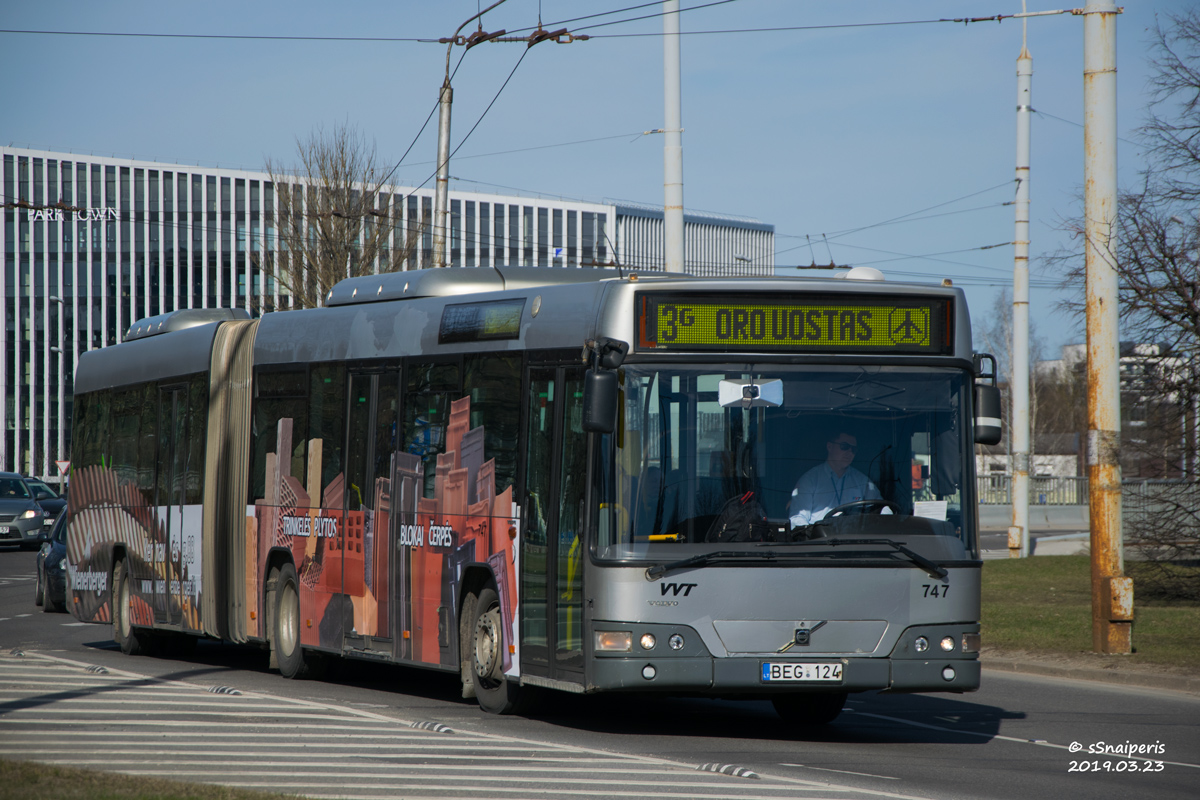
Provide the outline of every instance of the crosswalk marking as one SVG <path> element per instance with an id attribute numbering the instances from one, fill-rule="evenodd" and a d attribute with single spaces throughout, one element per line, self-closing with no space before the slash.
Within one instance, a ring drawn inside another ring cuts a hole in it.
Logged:
<path id="1" fill-rule="evenodd" d="M 442 732 L 413 726 L 413 721 L 375 710 L 245 691 L 239 695 L 213 694 L 208 686 L 153 678 L 110 668 L 106 675 L 87 672 L 88 665 L 44 653 L 0 654 L 0 750 L 5 757 L 146 776 L 163 776 L 204 783 L 295 793 L 316 800 L 373 800 L 386 797 L 438 800 L 457 797 L 538 798 L 695 798 L 701 800 L 775 800 L 779 798 L 906 798 L 910 795 L 776 775 L 754 780 L 695 770 L 697 765 L 647 755 L 614 753 L 592 748 L 479 732 Z"/>

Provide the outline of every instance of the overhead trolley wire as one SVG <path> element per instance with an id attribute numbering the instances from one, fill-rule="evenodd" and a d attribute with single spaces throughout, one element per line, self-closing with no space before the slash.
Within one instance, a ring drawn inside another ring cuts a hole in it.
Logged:
<path id="1" fill-rule="evenodd" d="M 227 34 L 169 33 L 122 32 L 0 29 L 0 33 L 35 35 L 150 38 L 189 39 L 257 40 L 262 41 L 318 41 L 341 42 L 425 42 L 431 40 L 411 37 L 326 36 L 243 35 Z"/>
<path id="2" fill-rule="evenodd" d="M 83 31 L 17 29 L 0 29 L 0 33 L 35 35 L 194 39 L 256 40 L 265 41 L 385 42 L 442 43 L 437 37 L 324 36 L 233 34 L 170 33 Z M 1049 12 L 1036 12 L 1016 14 L 1002 14 L 980 17 L 946 18 L 847 23 L 835 23 L 816 25 L 776 26 L 750 28 L 680 31 L 679 35 L 707 35 L 806 31 L 921 25 L 945 23 L 966 24 L 985 22 L 1002 22 L 1007 19 L 1053 14 L 1078 13 L 1078 8 Z M 676 12 L 660 12 L 579 27 L 575 32 L 663 17 L 665 13 L 684 13 L 739 1 L 735 0 L 715 0 L 708 3 L 680 9 Z M 550 23 L 552 26 L 654 6 L 659 3 L 644 3 L 633 6 Z M 623 38 L 664 36 L 662 31 L 637 33 L 588 34 L 588 38 Z M 529 27 L 515 30 L 515 32 L 540 29 Z"/>

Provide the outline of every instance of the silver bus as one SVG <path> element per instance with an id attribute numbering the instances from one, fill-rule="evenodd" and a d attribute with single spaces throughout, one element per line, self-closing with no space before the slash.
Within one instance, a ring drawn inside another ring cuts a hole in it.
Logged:
<path id="1" fill-rule="evenodd" d="M 80 620 L 109 624 L 127 654 L 188 645 L 203 637 L 259 645 L 285 677 L 317 676 L 332 657 L 358 658 L 453 671 L 487 712 L 513 713 L 538 690 L 644 692 L 770 699 L 784 718 L 807 724 L 833 720 L 851 691 L 964 692 L 979 687 L 980 562 L 973 445 L 1000 436 L 994 361 L 972 352 L 969 317 L 961 289 L 864 279 L 703 278 L 613 270 L 514 268 L 412 271 L 355 278 L 338 283 L 319 309 L 271 313 L 256 319 L 235 310 L 183 310 L 140 321 L 121 344 L 83 355 L 76 374 L 68 546 L 68 605 Z"/>

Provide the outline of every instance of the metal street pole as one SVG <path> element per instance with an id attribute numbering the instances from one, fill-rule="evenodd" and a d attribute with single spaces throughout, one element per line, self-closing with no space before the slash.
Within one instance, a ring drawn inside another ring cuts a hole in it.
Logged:
<path id="1" fill-rule="evenodd" d="M 449 172 L 451 112 L 453 92 L 450 82 L 450 56 L 454 44 L 465 44 L 468 49 L 474 45 L 501 35 L 506 32 L 502 30 L 492 34 L 485 34 L 481 29 L 468 39 L 460 41 L 459 35 L 465 26 L 506 1 L 498 0 L 462 23 L 453 36 L 438 41 L 448 44 L 446 57 L 445 78 L 439 94 L 439 119 L 436 178 L 432 244 L 433 249 L 432 266 L 436 268 L 445 266 L 448 205 L 448 188 Z"/>
<path id="2" fill-rule="evenodd" d="M 1085 195 L 1085 235 L 1088 413 L 1087 470 L 1088 474 L 1092 572 L 1093 648 L 1100 653 L 1130 653 L 1133 606 L 1132 579 L 1123 576 L 1120 441 L 1118 290 L 1116 263 L 1117 179 L 1116 174 L 1116 27 L 1118 8 L 1108 3 L 1090 2 L 1084 9 Z"/>
<path id="3" fill-rule="evenodd" d="M 432 268 L 446 267 L 445 248 L 447 226 L 450 135 L 453 91 L 449 81 L 448 66 L 449 54 L 447 60 L 447 74 L 440 91 L 439 104 L 439 120 L 437 154 L 437 163 L 432 244 L 433 249 Z"/>
<path id="4" fill-rule="evenodd" d="M 1017 100 L 1016 197 L 1012 318 L 1012 404 L 1011 435 L 1013 475 L 1011 525 L 1009 529 L 1010 557 L 1027 558 L 1030 552 L 1028 517 L 1029 513 L 1031 416 L 1030 411 L 1029 294 L 1029 186 L 1032 59 L 1026 45 L 1025 27 L 1027 22 L 1023 20 L 1023 47 L 1017 62 Z"/>
<path id="5" fill-rule="evenodd" d="M 684 273 L 684 233 L 683 200 L 680 43 L 679 0 L 663 0 L 664 64 L 664 271 L 671 273 Z"/>

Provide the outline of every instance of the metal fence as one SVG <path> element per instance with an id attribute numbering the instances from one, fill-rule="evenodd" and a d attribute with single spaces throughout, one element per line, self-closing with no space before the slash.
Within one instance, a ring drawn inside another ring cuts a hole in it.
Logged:
<path id="1" fill-rule="evenodd" d="M 1034 505 L 1088 505 L 1088 479 L 1084 477 L 1033 477 L 1030 481 L 1029 504 Z M 1007 474 L 981 476 L 977 477 L 979 500 L 980 504 L 991 504 L 1006 505 L 1012 503 L 1012 476 Z"/>
<path id="2" fill-rule="evenodd" d="M 1124 481 L 1122 495 L 1122 514 L 1127 532 L 1132 532 L 1146 538 L 1153 538 L 1161 531 L 1170 531 L 1174 536 L 1191 539 L 1200 539 L 1200 482 L 1177 480 Z"/>
<path id="3" fill-rule="evenodd" d="M 1122 514 L 1126 521 L 1135 520 L 1144 521 L 1177 512 L 1185 517 L 1194 518 L 1200 506 L 1200 482 L 1183 480 L 1139 480 L 1122 481 Z M 1088 505 L 1088 479 L 1084 477 L 1035 477 L 1030 480 L 1029 505 Z M 1012 503 L 1012 480 L 1009 474 L 981 476 L 977 478 L 980 504 L 1007 505 Z"/>

